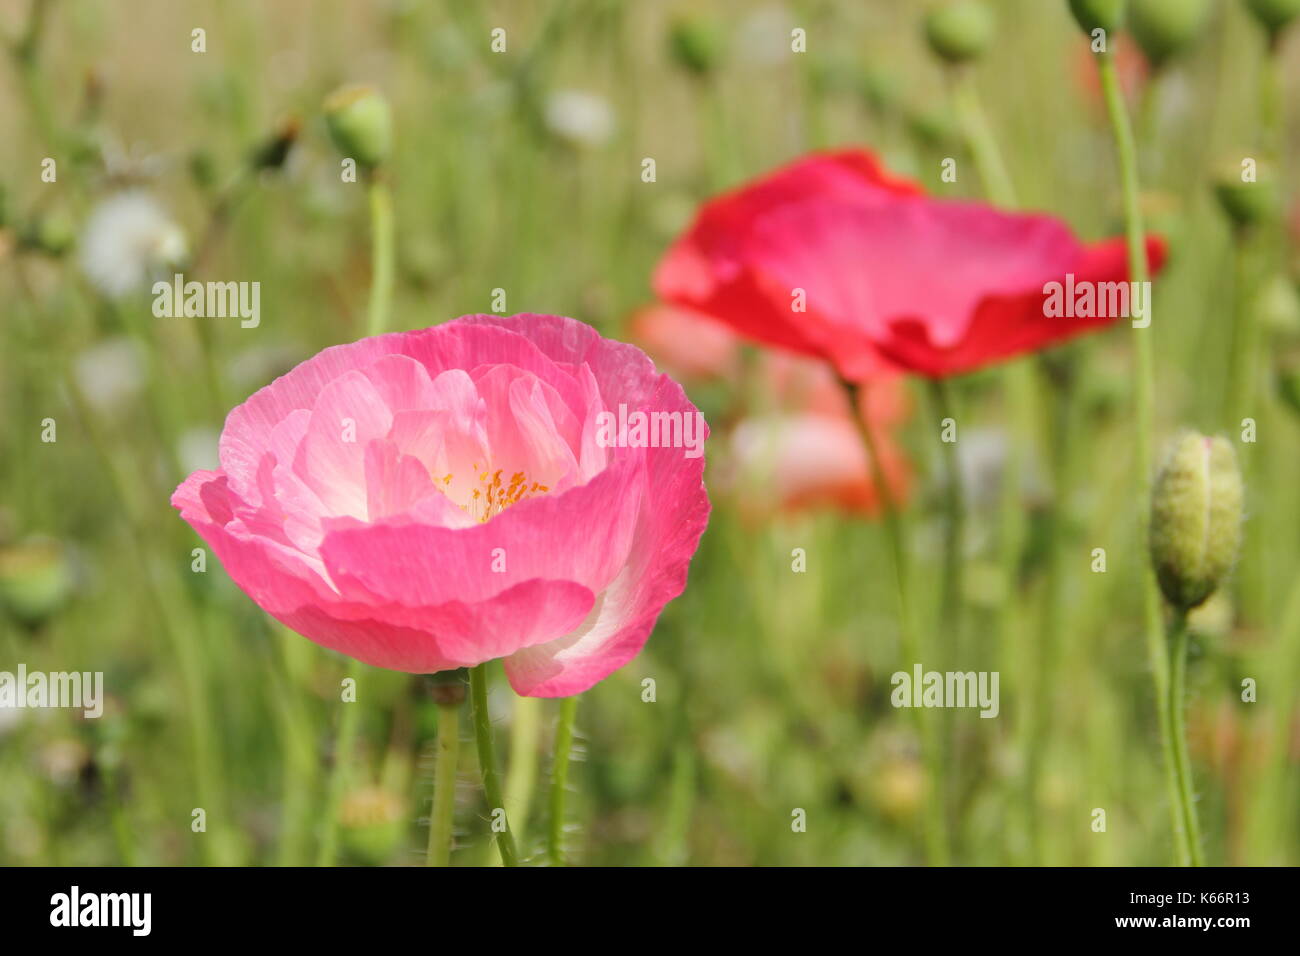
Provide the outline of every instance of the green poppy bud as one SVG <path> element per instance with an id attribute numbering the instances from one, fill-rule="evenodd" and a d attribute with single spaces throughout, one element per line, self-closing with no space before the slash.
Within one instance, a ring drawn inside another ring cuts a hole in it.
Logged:
<path id="1" fill-rule="evenodd" d="M 72 593 L 75 576 L 71 560 L 65 548 L 53 539 L 31 538 L 0 549 L 0 604 L 19 622 L 29 627 L 37 627 L 64 606 Z"/>
<path id="2" fill-rule="evenodd" d="M 1119 30 L 1124 20 L 1126 0 L 1068 0 L 1072 14 L 1083 31 L 1090 34 L 1094 29 L 1103 29 L 1109 34 Z"/>
<path id="3" fill-rule="evenodd" d="M 1151 501 L 1150 547 L 1157 578 L 1168 603 L 1184 611 L 1199 605 L 1209 597 L 1234 564 L 1240 546 L 1243 505 L 1243 483 L 1233 447 L 1226 439 L 1187 432 L 1179 438 L 1156 479 Z"/>
<path id="4" fill-rule="evenodd" d="M 714 25 L 699 18 L 684 18 L 676 21 L 670 27 L 668 38 L 670 54 L 679 65 L 696 76 L 704 76 L 710 73 L 720 58 L 722 43 L 719 33 Z"/>
<path id="5" fill-rule="evenodd" d="M 995 28 L 995 20 L 988 6 L 981 0 L 955 0 L 931 11 L 924 21 L 925 36 L 932 50 L 943 60 L 955 64 L 977 59 L 991 44 Z"/>
<path id="6" fill-rule="evenodd" d="M 364 168 L 374 169 L 390 155 L 392 138 L 392 122 L 389 104 L 380 92 L 370 86 L 350 85 L 339 89 L 329 96 L 324 103 L 325 118 L 331 138 L 342 154 L 353 159 Z"/>
<path id="7" fill-rule="evenodd" d="M 961 129 L 955 117 L 941 106 L 921 110 L 909 113 L 905 119 L 910 133 L 929 147 L 942 148 L 961 142 Z"/>
<path id="8" fill-rule="evenodd" d="M 1295 415 L 1300 415 L 1300 367 L 1294 366 L 1279 368 L 1276 378 L 1277 394 Z"/>
<path id="9" fill-rule="evenodd" d="M 1188 48 L 1206 25 L 1211 7 L 1210 0 L 1132 0 L 1129 12 L 1129 27 L 1137 43 L 1153 66 L 1159 67 Z"/>
<path id="10" fill-rule="evenodd" d="M 76 243 L 76 232 L 72 222 L 66 214 L 57 210 L 43 214 L 29 226 L 25 237 L 27 246 L 44 254 L 57 257 L 66 253 Z"/>
<path id="11" fill-rule="evenodd" d="M 301 123 L 295 118 L 289 118 L 280 124 L 274 132 L 255 147 L 250 155 L 250 165 L 257 170 L 278 169 L 284 166 L 298 138 Z"/>
<path id="12" fill-rule="evenodd" d="M 1260 162 L 1249 168 L 1239 162 L 1226 164 L 1214 184 L 1215 195 L 1225 213 L 1237 228 L 1244 228 L 1269 220 L 1276 214 L 1280 201 L 1276 180 L 1269 164 Z"/>
<path id="13" fill-rule="evenodd" d="M 1259 23 L 1274 36 L 1287 26 L 1300 12 L 1300 0 L 1246 0 L 1246 4 L 1249 11 Z"/>

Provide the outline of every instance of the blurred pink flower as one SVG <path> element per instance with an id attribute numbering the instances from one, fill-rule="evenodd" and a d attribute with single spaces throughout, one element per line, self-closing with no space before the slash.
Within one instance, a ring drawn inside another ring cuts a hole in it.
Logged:
<path id="1" fill-rule="evenodd" d="M 734 479 L 743 511 L 753 515 L 778 507 L 793 511 L 829 506 L 876 515 L 881 511 L 882 499 L 846 394 L 828 364 L 784 353 L 764 352 L 760 373 L 776 407 L 743 418 L 732 432 L 729 445 Z M 868 422 L 881 454 L 881 469 L 896 503 L 906 501 L 912 473 L 906 457 L 893 436 L 893 427 L 906 418 L 909 410 L 901 377 L 887 376 L 862 385 L 859 395 L 861 415 Z"/>
<path id="2" fill-rule="evenodd" d="M 728 327 L 705 314 L 689 308 L 655 302 L 640 308 L 632 314 L 629 332 L 631 339 L 642 348 L 661 366 L 685 382 L 730 379 L 738 372 L 739 336 Z"/>
<path id="3" fill-rule="evenodd" d="M 664 605 L 680 593 L 709 513 L 701 457 L 682 447 L 646 447 L 634 440 L 609 441 L 601 423 L 621 409 L 677 415 L 708 431 L 682 390 L 634 347 L 602 338 L 589 326 L 558 316 L 524 314 L 512 317 L 472 315 L 423 331 L 382 335 L 327 349 L 255 394 L 228 416 L 220 441 L 220 469 L 192 473 L 171 500 L 215 552 L 235 582 L 268 613 L 313 641 L 373 665 L 409 672 L 433 672 L 502 658 L 514 689 L 527 696 L 565 696 L 583 691 L 629 661 L 642 648 Z"/>

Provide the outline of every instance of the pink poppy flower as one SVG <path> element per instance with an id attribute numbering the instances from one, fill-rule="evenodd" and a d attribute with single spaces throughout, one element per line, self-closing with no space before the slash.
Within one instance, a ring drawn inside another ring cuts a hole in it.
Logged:
<path id="1" fill-rule="evenodd" d="M 730 436 L 731 472 L 742 510 L 752 516 L 765 516 L 774 506 L 793 512 L 828 506 L 873 515 L 879 514 L 884 503 L 845 392 L 826 363 L 781 353 L 765 352 L 760 373 L 774 402 L 773 408 L 752 414 L 739 421 Z M 881 456 L 880 467 L 895 502 L 906 502 L 910 492 L 911 467 L 893 432 L 910 411 L 900 376 L 886 376 L 868 383 L 860 392 L 860 416 L 870 427 Z"/>
<path id="2" fill-rule="evenodd" d="M 930 198 L 915 184 L 890 175 L 868 152 L 849 150 L 808 156 L 704 205 L 692 226 L 668 251 L 653 277 L 656 292 L 668 302 L 704 311 L 754 340 L 832 362 L 842 376 L 860 383 L 886 371 L 901 371 L 936 377 L 958 374 L 1045 347 L 1120 319 L 1099 309 L 1064 317 L 1052 316 L 1046 307 L 1048 283 L 1096 288 L 1128 279 L 1124 241 L 1118 238 L 1085 246 L 1061 221 L 1045 215 L 1006 212 L 984 203 Z M 1160 239 L 1147 240 L 1152 272 L 1162 265 L 1165 249 Z"/>
<path id="3" fill-rule="evenodd" d="M 171 501 L 214 551 L 236 583 L 271 616 L 323 646 L 390 670 L 429 673 L 504 657 L 507 676 L 519 694 L 546 697 L 581 693 L 638 654 L 666 603 L 680 594 L 709 513 L 700 451 L 708 429 L 681 389 L 634 347 L 602 338 L 587 325 L 559 316 L 525 314 L 512 317 L 474 315 L 421 331 L 387 334 L 327 349 L 261 390 L 229 414 L 221 437 L 219 470 L 194 472 L 178 488 Z M 664 427 L 650 436 L 635 426 L 637 412 Z"/>

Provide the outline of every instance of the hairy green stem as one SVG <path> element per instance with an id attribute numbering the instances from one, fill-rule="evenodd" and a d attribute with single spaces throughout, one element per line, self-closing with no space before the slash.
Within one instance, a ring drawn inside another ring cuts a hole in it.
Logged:
<path id="1" fill-rule="evenodd" d="M 547 847 L 547 857 L 552 866 L 566 865 L 563 847 L 568 773 L 574 736 L 578 697 L 571 696 L 561 699 L 555 739 L 550 792 L 550 816 Z"/>
<path id="2" fill-rule="evenodd" d="M 1116 144 L 1123 198 L 1130 281 L 1148 282 L 1149 274 L 1139 196 L 1136 148 L 1114 61 L 1114 54 L 1108 50 L 1099 56 L 1099 72 L 1108 114 Z M 1163 703 L 1168 697 L 1169 674 L 1157 587 L 1149 560 L 1142 560 L 1141 580 L 1144 620 L 1149 661 L 1152 669 L 1171 818 L 1176 833 L 1183 829 L 1169 712 Z M 1134 330 L 1136 362 L 1135 379 L 1136 464 L 1139 548 L 1145 550 L 1147 544 L 1152 475 L 1153 386 L 1154 381 L 1152 331 L 1149 327 Z"/>
<path id="3" fill-rule="evenodd" d="M 1191 866 L 1204 866 L 1203 852 L 1195 802 L 1185 722 L 1186 699 L 1185 694 L 1188 641 L 1187 611 L 1179 610 L 1174 613 L 1170 623 L 1169 642 L 1172 656 L 1171 677 L 1167 707 L 1175 738 L 1175 770 L 1184 825 L 1180 835 L 1183 841 L 1183 854 Z"/>
<path id="4" fill-rule="evenodd" d="M 495 825 L 498 813 L 505 815 L 505 807 L 500 778 L 496 768 L 492 729 L 487 699 L 487 663 L 470 668 L 470 689 L 477 754 L 490 817 Z M 503 829 L 496 833 L 496 841 L 502 864 L 508 867 L 518 866 L 518 860 L 514 837 L 506 817 Z"/>
<path id="5" fill-rule="evenodd" d="M 434 783 L 426 858 L 426 865 L 444 867 L 450 864 L 459 746 L 459 721 L 460 701 L 438 702 L 438 729 Z"/>
<path id="6" fill-rule="evenodd" d="M 508 768 L 506 773 L 505 792 L 507 816 L 512 822 L 518 843 L 526 846 L 526 830 L 537 774 L 537 745 L 539 737 L 541 706 L 541 698 L 517 696 L 514 701 L 514 711 L 511 725 Z"/>

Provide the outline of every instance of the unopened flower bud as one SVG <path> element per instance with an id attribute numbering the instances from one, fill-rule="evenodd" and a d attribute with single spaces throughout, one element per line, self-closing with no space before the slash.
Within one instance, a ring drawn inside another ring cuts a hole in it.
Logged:
<path id="1" fill-rule="evenodd" d="M 1216 180 L 1214 186 L 1215 194 L 1221 207 L 1235 225 L 1240 228 L 1248 227 L 1266 221 L 1275 216 L 1280 202 L 1276 179 L 1269 163 L 1256 163 L 1248 176 L 1246 167 L 1240 163 L 1234 162 L 1225 166 L 1224 171 Z"/>
<path id="2" fill-rule="evenodd" d="M 29 627 L 37 627 L 63 607 L 71 596 L 74 586 L 74 569 L 67 550 L 57 542 L 47 538 L 33 538 L 0 548 L 0 607 L 7 611 L 20 623 Z"/>
<path id="3" fill-rule="evenodd" d="M 1300 14 L 1300 0 L 1246 0 L 1247 8 L 1254 17 L 1271 35 L 1275 36 Z"/>
<path id="4" fill-rule="evenodd" d="M 924 20 L 925 36 L 932 50 L 945 61 L 956 64 L 976 59 L 983 54 L 993 40 L 995 21 L 989 7 L 981 0 L 955 0 L 933 10 Z"/>
<path id="5" fill-rule="evenodd" d="M 380 92 L 369 86 L 352 85 L 341 88 L 329 96 L 324 103 L 325 118 L 331 138 L 342 154 L 355 160 L 361 166 L 372 169 L 382 163 L 391 152 L 392 122 L 389 104 Z"/>
<path id="6" fill-rule="evenodd" d="M 1069 5 L 1074 18 L 1085 33 L 1090 33 L 1096 29 L 1103 29 L 1109 34 L 1118 30 L 1122 24 L 1124 19 L 1126 0 L 1069 0 Z"/>
<path id="7" fill-rule="evenodd" d="M 720 56 L 722 43 L 718 30 L 710 23 L 698 18 L 685 18 L 675 21 L 670 28 L 668 38 L 670 52 L 675 61 L 689 72 L 699 76 L 707 75 L 716 64 Z"/>
<path id="8" fill-rule="evenodd" d="M 254 148 L 250 156 L 250 165 L 256 170 L 279 169 L 284 165 L 298 138 L 301 124 L 296 117 L 291 117 L 279 125 L 273 133 Z"/>
<path id="9" fill-rule="evenodd" d="M 1179 438 L 1157 477 L 1152 494 L 1150 536 L 1152 560 L 1161 589 L 1169 603 L 1179 610 L 1189 610 L 1206 600 L 1230 570 L 1240 547 L 1244 487 L 1233 447 L 1226 439 L 1189 432 Z"/>
<path id="10" fill-rule="evenodd" d="M 1210 0 L 1132 0 L 1129 12 L 1129 26 L 1136 41 L 1153 66 L 1159 67 L 1188 48 L 1206 25 L 1211 7 Z"/>

